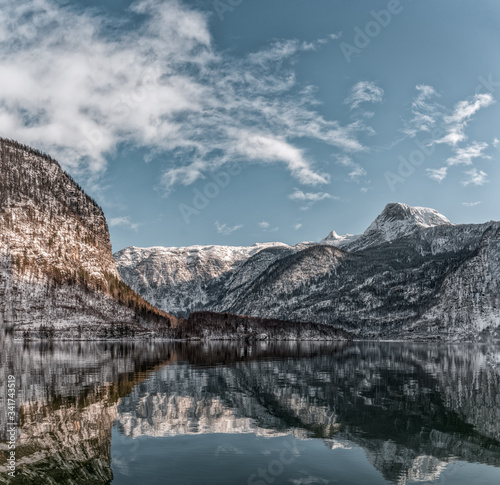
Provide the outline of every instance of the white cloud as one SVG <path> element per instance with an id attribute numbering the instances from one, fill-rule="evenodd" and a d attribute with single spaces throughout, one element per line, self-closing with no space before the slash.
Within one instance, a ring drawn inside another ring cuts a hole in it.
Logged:
<path id="1" fill-rule="evenodd" d="M 338 200 L 340 198 L 325 192 L 305 192 L 297 188 L 295 188 L 293 193 L 289 194 L 289 199 L 297 202 L 301 202 L 303 205 L 300 206 L 300 210 L 305 211 L 309 210 L 313 205 L 320 201 L 330 199 L 334 200 Z"/>
<path id="2" fill-rule="evenodd" d="M 364 81 L 360 81 L 351 88 L 351 92 L 348 97 L 343 102 L 350 105 L 352 109 L 359 107 L 360 104 L 365 102 L 378 103 L 382 101 L 384 93 L 384 90 L 378 86 L 374 82 Z"/>
<path id="3" fill-rule="evenodd" d="M 481 170 L 473 169 L 472 170 L 465 172 L 468 177 L 466 180 L 462 182 L 464 186 L 472 185 L 477 186 L 481 186 L 488 182 L 488 174 Z"/>
<path id="4" fill-rule="evenodd" d="M 441 182 L 445 179 L 447 175 L 448 167 L 443 167 L 439 169 L 426 169 L 427 174 L 429 178 L 440 183 Z"/>
<path id="5" fill-rule="evenodd" d="M 349 176 L 352 180 L 356 180 L 361 177 L 367 175 L 367 174 L 366 170 L 359 165 L 356 165 L 350 173 L 349 171 Z"/>
<path id="6" fill-rule="evenodd" d="M 301 183 L 313 185 L 320 184 L 324 184 L 328 182 L 328 175 L 315 172 L 305 158 L 302 151 L 288 143 L 284 140 L 269 136 L 253 133 L 254 134 L 247 133 L 238 133 L 239 142 L 236 146 L 239 153 L 248 158 L 255 160 L 262 160 L 266 162 L 272 162 L 276 160 L 283 161 L 288 167 L 290 171 Z"/>
<path id="7" fill-rule="evenodd" d="M 482 108 L 487 107 L 495 102 L 493 96 L 489 94 L 477 94 L 470 100 L 465 100 L 461 101 L 456 104 L 452 113 L 444 118 L 446 134 L 440 139 L 435 142 L 437 143 L 442 143 L 454 146 L 458 143 L 466 139 L 465 130 L 467 123 L 473 115 Z"/>
<path id="8" fill-rule="evenodd" d="M 302 223 L 297 223 L 293 226 L 294 230 L 298 230 L 302 227 Z"/>
<path id="9" fill-rule="evenodd" d="M 499 139 L 495 137 L 492 143 L 494 147 L 498 146 L 498 145 L 500 142 L 500 140 Z"/>
<path id="10" fill-rule="evenodd" d="M 360 178 L 366 176 L 367 174 L 366 170 L 360 165 L 354 162 L 350 157 L 346 156 L 342 156 L 337 159 L 339 164 L 350 169 L 348 175 L 350 179 L 357 182 Z"/>
<path id="11" fill-rule="evenodd" d="M 111 218 L 109 221 L 109 225 L 112 227 L 122 226 L 127 227 L 135 231 L 139 228 L 139 224 L 131 222 L 129 217 L 127 216 L 123 216 L 121 217 Z"/>
<path id="12" fill-rule="evenodd" d="M 316 50 L 322 45 L 327 43 L 331 40 L 335 40 L 339 38 L 341 34 L 330 34 L 327 38 L 323 38 L 308 42 L 301 42 L 296 39 L 276 40 L 266 49 L 249 54 L 249 62 L 263 66 L 267 64 L 282 63 L 285 59 L 290 58 L 300 52 Z"/>
<path id="13" fill-rule="evenodd" d="M 215 224 L 216 229 L 219 234 L 228 235 L 242 228 L 244 226 L 242 225 L 229 226 L 227 223 L 221 223 L 218 221 L 216 221 Z"/>
<path id="14" fill-rule="evenodd" d="M 416 89 L 418 93 L 412 102 L 412 119 L 408 122 L 406 127 L 403 131 L 408 135 L 412 137 L 421 132 L 428 132 L 435 126 L 438 119 L 439 119 L 442 108 L 438 103 L 431 101 L 431 99 L 439 96 L 435 89 L 431 86 L 425 85 L 417 85 Z"/>
<path id="15" fill-rule="evenodd" d="M 227 163 L 280 163 L 301 183 L 314 185 L 328 183 L 328 178 L 296 143 L 297 139 L 319 141 L 347 152 L 361 151 L 365 149 L 357 138 L 358 132 L 368 128 L 357 122 L 347 125 L 322 117 L 317 111 L 317 101 L 312 87 L 298 85 L 293 61 L 298 52 L 319 48 L 328 38 L 306 43 L 295 40 L 278 41 L 243 58 L 237 58 L 216 49 L 209 28 L 209 15 L 193 9 L 177 0 L 142 0 L 134 2 L 129 11 L 137 28 L 117 29 L 111 20 L 102 18 L 93 10 L 80 11 L 52 0 L 29 0 L 22 2 L 0 1 L 0 129 L 0 133 L 51 153 L 67 168 L 98 175 L 106 169 L 107 158 L 124 142 L 149 149 L 158 155 L 164 153 L 169 162 L 160 182 L 168 192 L 177 184 L 188 184 Z"/>
<path id="16" fill-rule="evenodd" d="M 278 231 L 279 227 L 276 227 L 278 226 L 272 228 L 270 223 L 266 221 L 263 221 L 258 224 L 258 227 L 264 231 L 265 232 L 274 232 Z"/>
<path id="17" fill-rule="evenodd" d="M 491 158 L 483 153 L 484 150 L 489 147 L 487 143 L 481 143 L 475 142 L 471 145 L 463 148 L 457 148 L 453 157 L 448 158 L 446 162 L 450 165 L 457 165 L 461 164 L 466 165 L 471 165 L 474 158 Z"/>
<path id="18" fill-rule="evenodd" d="M 430 98 L 438 95 L 434 87 L 427 85 L 417 85 L 416 88 L 418 94 L 417 98 L 413 101 L 413 106 L 418 107 L 422 106 L 422 104 L 426 102 Z"/>
<path id="19" fill-rule="evenodd" d="M 474 159 L 481 158 L 492 158 L 484 153 L 489 145 L 483 142 L 476 142 L 464 147 L 456 146 L 467 138 L 465 130 L 472 117 L 481 109 L 489 106 L 495 102 L 491 94 L 479 94 L 469 99 L 460 101 L 454 105 L 452 111 L 432 100 L 439 95 L 432 86 L 417 85 L 418 96 L 412 101 L 412 119 L 406 125 L 404 132 L 412 138 L 421 132 L 430 132 L 430 139 L 425 143 L 429 146 L 436 144 L 446 144 L 452 146 L 453 154 L 446 159 L 447 166 L 436 169 L 426 169 L 427 176 L 431 179 L 440 183 L 448 176 L 448 167 L 456 165 L 472 165 Z M 487 174 L 476 170 L 467 172 L 468 178 L 463 184 L 481 185 L 486 182 Z"/>
<path id="20" fill-rule="evenodd" d="M 484 107 L 490 106 L 494 102 L 493 95 L 489 94 L 476 94 L 472 100 L 466 100 L 458 102 L 455 106 L 453 113 L 445 118 L 445 121 L 449 123 L 461 123 L 466 120 L 467 120 L 472 116 L 480 109 Z"/>
<path id="21" fill-rule="evenodd" d="M 412 137 L 416 136 L 420 132 L 430 132 L 434 130 L 432 143 L 443 144 L 447 144 L 451 146 L 455 146 L 466 139 L 465 128 L 472 117 L 481 109 L 492 105 L 495 101 L 491 94 L 478 94 L 470 99 L 459 101 L 450 112 L 445 107 L 433 100 L 434 97 L 440 96 L 432 86 L 424 85 L 417 85 L 418 96 L 412 100 L 412 117 L 409 121 L 405 123 L 404 133 Z"/>
<path id="22" fill-rule="evenodd" d="M 272 43 L 269 48 L 249 54 L 249 62 L 256 64 L 265 65 L 269 63 L 283 62 L 287 58 L 294 56 L 298 52 L 304 49 L 304 45 L 295 39 L 290 39 L 286 40 L 277 40 Z"/>
<path id="23" fill-rule="evenodd" d="M 463 202 L 462 205 L 466 207 L 473 207 L 477 206 L 481 204 L 481 201 L 478 201 L 474 202 Z"/>
<path id="24" fill-rule="evenodd" d="M 335 197 L 328 193 L 322 192 L 304 192 L 301 190 L 296 188 L 293 193 L 289 195 L 290 199 L 295 201 L 310 202 L 314 203 L 322 200 L 329 199 L 338 199 L 338 197 Z"/>

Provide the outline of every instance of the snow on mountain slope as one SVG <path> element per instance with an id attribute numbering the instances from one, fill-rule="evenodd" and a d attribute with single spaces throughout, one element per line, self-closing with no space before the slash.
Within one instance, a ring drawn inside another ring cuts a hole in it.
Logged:
<path id="1" fill-rule="evenodd" d="M 304 244 L 295 246 L 277 245 L 252 251 L 239 249 L 210 251 L 211 261 L 186 256 L 188 248 L 178 251 L 177 258 L 172 258 L 172 250 L 154 249 L 156 259 L 139 254 L 136 249 L 123 250 L 135 254 L 132 265 L 119 252 L 115 257 L 119 272 L 125 280 L 143 296 L 166 310 L 186 314 L 194 309 L 224 312 L 293 321 L 309 321 L 338 325 L 363 337 L 475 339 L 488 335 L 500 335 L 500 252 L 497 241 L 500 222 L 455 225 L 435 210 L 389 203 L 384 210 L 361 236 L 339 236 L 335 234 L 316 245 Z M 231 251 L 232 257 L 224 258 L 225 251 Z"/>
<path id="2" fill-rule="evenodd" d="M 417 230 L 438 226 L 447 225 L 453 225 L 449 220 L 434 209 L 419 207 L 413 207 L 400 203 L 391 203 L 386 206 L 384 210 L 366 230 L 361 236 L 347 245 L 348 250 L 352 251 L 356 251 L 385 242 L 389 242 L 403 236 L 407 236 Z"/>
<path id="3" fill-rule="evenodd" d="M 282 243 L 262 243 L 247 247 L 219 246 L 161 247 L 141 248 L 129 247 L 115 253 L 114 257 L 119 271 L 123 279 L 128 282 L 149 302 L 161 308 L 169 308 L 172 313 L 186 315 L 192 311 L 203 308 L 207 304 L 218 287 L 223 287 L 228 280 L 242 264 L 261 251 L 268 250 L 266 254 L 290 251 L 291 247 Z M 260 264 L 258 270 L 264 268 Z"/>
<path id="4" fill-rule="evenodd" d="M 415 326 L 419 330 L 431 328 L 435 333 L 444 334 L 454 334 L 466 332 L 472 326 L 478 332 L 493 331 L 500 328 L 500 223 L 494 223 L 486 227 L 477 246 L 456 270 L 447 274 L 440 287 L 436 303 Z"/>
<path id="5" fill-rule="evenodd" d="M 247 291 L 244 297 L 231 302 L 226 311 L 257 316 L 265 313 L 267 317 L 296 321 L 312 321 L 339 325 L 364 337 L 413 338 L 477 339 L 491 335 L 500 337 L 500 253 L 497 240 L 500 229 L 500 222 L 475 225 L 445 225 L 420 229 L 409 235 L 355 252 L 346 251 L 333 271 L 302 279 L 302 288 L 290 288 L 291 279 L 284 276 L 276 276 L 276 271 L 258 279 Z M 288 256 L 273 265 L 279 273 L 284 274 L 282 268 L 293 267 L 292 257 Z M 331 264 L 323 255 L 323 265 Z"/>
<path id="6" fill-rule="evenodd" d="M 335 230 L 332 230 L 327 237 L 320 241 L 320 245 L 321 244 L 331 245 L 336 247 L 343 248 L 347 246 L 351 243 L 357 240 L 361 235 L 344 234 L 346 235 L 338 235 Z"/>
<path id="7" fill-rule="evenodd" d="M 291 251 L 287 254 L 281 254 L 279 258 L 275 258 L 264 270 L 250 278 L 243 284 L 237 287 L 229 285 L 220 299 L 211 303 L 216 311 L 226 311 L 230 308 L 235 308 L 237 314 L 252 314 L 253 310 L 252 306 L 262 301 L 274 301 L 273 310 L 277 314 L 292 301 L 314 288 L 314 281 L 336 273 L 336 269 L 347 254 L 337 248 L 321 245 L 316 245 L 299 251 Z M 280 300 L 279 295 L 286 295 L 285 301 Z M 236 278 L 241 277 L 237 271 Z"/>
<path id="8" fill-rule="evenodd" d="M 444 225 L 453 225 L 444 215 L 433 209 L 421 207 L 414 207 L 401 203 L 388 203 L 383 211 L 361 235 L 355 235 L 347 234 L 340 237 L 334 230 L 320 243 L 327 244 L 346 249 L 350 251 L 357 251 L 385 242 L 389 242 L 403 236 L 407 236 L 417 230 Z"/>

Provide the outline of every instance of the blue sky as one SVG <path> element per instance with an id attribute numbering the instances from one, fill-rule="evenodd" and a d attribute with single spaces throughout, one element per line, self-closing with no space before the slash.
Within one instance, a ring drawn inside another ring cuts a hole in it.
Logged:
<path id="1" fill-rule="evenodd" d="M 29 0 L 17 3 L 0 0 L 0 135 L 22 141 L 53 154 L 103 207 L 109 221 L 114 251 L 129 246 L 215 244 L 246 245 L 264 241 L 296 242 L 320 239 L 333 229 L 340 233 L 361 233 L 388 202 L 398 201 L 435 208 L 456 223 L 499 220 L 498 198 L 500 134 L 500 65 L 497 52 L 500 41 L 500 4 L 494 0 L 476 2 L 452 0 L 333 1 L 329 0 L 183 0 L 101 1 Z"/>

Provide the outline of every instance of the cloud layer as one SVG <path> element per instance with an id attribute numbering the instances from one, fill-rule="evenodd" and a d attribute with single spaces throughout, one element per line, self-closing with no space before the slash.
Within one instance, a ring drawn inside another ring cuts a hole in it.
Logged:
<path id="1" fill-rule="evenodd" d="M 383 100 L 384 90 L 375 83 L 370 81 L 360 81 L 353 86 L 349 95 L 345 100 L 344 103 L 350 105 L 351 109 L 357 108 L 363 103 L 379 103 Z"/>
<path id="2" fill-rule="evenodd" d="M 222 223 L 216 220 L 215 225 L 216 229 L 219 234 L 225 235 L 229 235 L 234 232 L 242 228 L 243 226 L 242 224 L 231 226 L 230 225 L 226 223 Z"/>
<path id="3" fill-rule="evenodd" d="M 470 118 L 481 109 L 489 106 L 494 103 L 493 95 L 489 94 L 476 94 L 473 99 L 461 101 L 455 105 L 453 112 L 449 115 L 444 117 L 444 121 L 446 126 L 446 134 L 439 140 L 435 143 L 445 143 L 454 146 L 466 139 L 465 129 Z"/>
<path id="4" fill-rule="evenodd" d="M 243 58 L 235 58 L 214 48 L 207 16 L 175 0 L 143 0 L 135 2 L 129 10 L 136 27 L 119 28 L 93 11 L 78 11 L 53 0 L 30 0 L 19 4 L 5 0 L 0 0 L 0 133 L 48 151 L 60 159 L 65 167 L 97 174 L 105 170 L 107 157 L 122 143 L 148 148 L 155 155 L 163 154 L 168 162 L 160 183 L 168 191 L 178 184 L 188 185 L 212 170 L 229 163 L 281 163 L 300 183 L 312 185 L 325 184 L 329 179 L 297 143 L 298 138 L 320 142 L 350 153 L 364 150 L 356 135 L 361 129 L 359 122 L 345 125 L 318 115 L 313 88 L 297 84 L 292 61 L 299 53 L 317 49 L 329 39 L 306 43 L 295 40 L 278 41 Z M 376 99 L 377 93 L 366 88 L 366 95 Z M 355 98 L 353 104 L 366 100 Z"/>
<path id="5" fill-rule="evenodd" d="M 475 141 L 466 146 L 459 146 L 467 140 L 466 129 L 473 116 L 480 110 L 488 107 L 496 102 L 491 94 L 477 94 L 470 98 L 457 102 L 452 109 L 447 109 L 435 100 L 439 95 L 432 86 L 424 85 L 416 85 L 417 94 L 411 105 L 412 116 L 405 126 L 404 133 L 412 138 L 423 132 L 428 138 L 422 144 L 429 148 L 438 145 L 444 145 L 453 153 L 446 160 L 446 166 L 435 169 L 430 167 L 426 169 L 427 176 L 432 180 L 440 183 L 447 178 L 450 167 L 459 165 L 472 166 L 475 159 L 491 159 L 491 156 L 484 152 L 490 147 L 488 143 Z M 471 185 L 480 186 L 487 182 L 488 176 L 484 171 L 475 168 L 464 173 L 468 177 L 461 183 L 465 186 Z M 495 139 L 492 145 L 495 146 Z"/>

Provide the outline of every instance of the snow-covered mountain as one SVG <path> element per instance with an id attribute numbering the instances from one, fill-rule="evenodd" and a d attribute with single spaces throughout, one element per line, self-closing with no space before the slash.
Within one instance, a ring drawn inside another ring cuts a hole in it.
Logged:
<path id="1" fill-rule="evenodd" d="M 401 203 L 391 203 L 386 206 L 384 210 L 366 230 L 362 235 L 347 235 L 339 236 L 333 231 L 324 239 L 320 242 L 353 251 L 364 249 L 379 244 L 392 241 L 404 236 L 408 236 L 416 231 L 427 228 L 445 225 L 453 225 L 448 219 L 437 211 L 430 208 L 414 207 Z"/>
<path id="2" fill-rule="evenodd" d="M 446 217 L 431 209 L 391 202 L 362 235 L 338 236 L 334 231 L 318 244 L 256 246 L 234 249 L 211 247 L 205 250 L 211 257 L 203 259 L 199 255 L 201 248 L 149 249 L 128 248 L 114 255 L 118 270 L 127 283 L 152 303 L 167 311 L 182 314 L 195 310 L 208 310 L 295 321 L 309 321 L 339 325 L 363 337 L 475 339 L 500 332 L 500 222 L 454 225 Z"/>
<path id="3" fill-rule="evenodd" d="M 152 247 L 148 248 L 129 247 L 118 252 L 114 256 L 122 278 L 126 281 L 132 282 L 137 292 L 147 300 L 160 308 L 168 308 L 171 313 L 185 316 L 191 312 L 203 308 L 226 287 L 241 286 L 259 274 L 273 262 L 286 254 L 294 253 L 304 247 L 301 245 L 292 247 L 282 243 L 264 243 L 246 247 L 220 246 L 193 246 L 181 248 Z M 250 260 L 251 264 L 245 264 Z"/>
<path id="4" fill-rule="evenodd" d="M 17 332 L 48 332 L 52 334 L 73 329 L 76 335 L 91 331 L 94 337 L 103 329 L 110 330 L 109 324 L 119 324 L 122 330 L 138 327 L 139 321 L 161 320 L 167 324 L 169 317 L 153 308 L 123 283 L 118 273 L 113 259 L 107 223 L 101 208 L 64 172 L 55 160 L 35 150 L 12 141 L 0 139 L 0 329 L 14 327 Z"/>
<path id="5" fill-rule="evenodd" d="M 353 242 L 358 239 L 361 235 L 344 234 L 346 235 L 338 235 L 335 230 L 332 230 L 327 237 L 323 239 L 320 243 L 334 246 L 342 248 Z"/>

